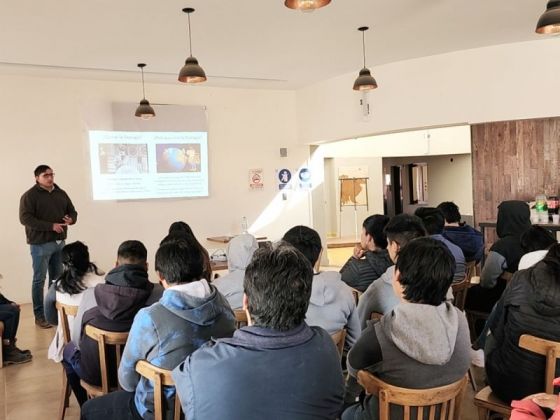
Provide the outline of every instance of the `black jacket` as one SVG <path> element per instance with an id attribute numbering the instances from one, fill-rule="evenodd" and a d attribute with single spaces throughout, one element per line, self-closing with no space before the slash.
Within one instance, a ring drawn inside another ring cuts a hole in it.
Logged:
<path id="1" fill-rule="evenodd" d="M 389 257 L 387 249 L 382 249 L 377 251 L 365 251 L 363 259 L 358 259 L 351 257 L 341 269 L 340 272 L 342 279 L 347 285 L 360 291 L 364 292 L 372 282 L 376 280 L 393 264 Z"/>
<path id="2" fill-rule="evenodd" d="M 504 292 L 496 310 L 501 315 L 489 326 L 493 337 L 486 342 L 492 345 L 485 364 L 488 380 L 494 392 L 507 403 L 513 399 L 521 399 L 528 395 L 544 391 L 545 357 L 519 348 L 519 338 L 523 333 L 555 341 L 560 341 L 560 282 L 545 262 L 540 262 L 533 267 L 516 273 Z M 557 367 L 556 376 L 560 376 L 560 368 Z"/>
<path id="3" fill-rule="evenodd" d="M 86 311 L 83 317 L 80 344 L 81 357 L 80 362 L 80 377 L 90 384 L 101 385 L 101 376 L 99 366 L 99 358 L 98 345 L 96 341 L 85 335 L 85 326 L 89 324 L 104 330 L 115 332 L 129 332 L 136 313 L 145 305 L 151 291 L 151 286 L 145 289 L 107 284 L 101 284 L 96 286 L 94 293 L 98 306 Z M 117 372 L 113 368 L 109 373 L 109 378 L 112 378 L 112 383 L 116 385 Z M 110 351 L 108 358 L 108 366 L 114 366 L 114 352 Z"/>

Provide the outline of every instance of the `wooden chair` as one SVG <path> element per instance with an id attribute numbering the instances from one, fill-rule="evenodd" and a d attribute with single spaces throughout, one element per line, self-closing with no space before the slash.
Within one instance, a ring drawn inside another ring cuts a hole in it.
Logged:
<path id="1" fill-rule="evenodd" d="M 70 342 L 70 330 L 68 317 L 70 316 L 75 317 L 78 312 L 78 306 L 64 304 L 57 301 L 55 305 L 59 315 L 59 322 L 61 326 L 63 337 L 63 341 L 65 345 Z M 69 400 L 71 392 L 70 385 L 67 380 L 66 371 L 62 365 L 62 385 L 59 408 L 58 415 L 58 420 L 63 420 L 65 416 L 65 412 L 69 405 Z"/>
<path id="2" fill-rule="evenodd" d="M 171 371 L 155 366 L 144 360 L 139 360 L 136 365 L 136 371 L 143 377 L 151 381 L 154 388 L 154 414 L 155 420 L 163 420 L 164 418 L 165 397 L 163 391 L 163 386 L 175 386 L 174 382 L 171 376 Z M 179 420 L 183 417 L 181 415 L 182 413 L 181 406 L 178 394 L 176 392 L 175 396 L 173 420 Z"/>
<path id="3" fill-rule="evenodd" d="M 341 360 L 342 358 L 347 330 L 346 332 L 346 329 L 342 329 L 332 334 L 331 333 L 331 337 L 339 353 Z"/>
<path id="4" fill-rule="evenodd" d="M 238 329 L 244 326 L 248 326 L 248 320 L 246 312 L 244 309 L 238 309 L 234 310 L 234 312 L 235 317 L 236 321 L 236 328 Z"/>
<path id="5" fill-rule="evenodd" d="M 560 355 L 560 342 L 556 342 L 540 338 L 526 334 L 522 334 L 519 340 L 519 347 L 544 356 L 546 357 L 546 363 L 544 383 L 545 392 L 553 394 L 553 387 L 552 382 L 555 376 L 556 365 Z M 474 403 L 478 410 L 479 420 L 485 420 L 489 418 L 491 412 L 499 413 L 505 418 L 509 418 L 511 413 L 511 407 L 496 397 L 489 386 L 487 386 L 475 395 Z"/>
<path id="6" fill-rule="evenodd" d="M 4 344 L 0 343 L 0 369 L 3 368 L 3 345 Z M 1 320 L 0 323 L 0 340 L 4 332 L 4 324 Z"/>
<path id="7" fill-rule="evenodd" d="M 378 312 L 372 312 L 370 316 L 370 320 L 371 320 L 375 322 L 379 322 L 383 316 L 383 314 Z"/>
<path id="8" fill-rule="evenodd" d="M 355 300 L 356 305 L 358 304 L 359 300 L 359 299 L 363 293 L 358 290 L 354 288 L 350 287 L 351 290 L 354 298 Z"/>
<path id="9" fill-rule="evenodd" d="M 107 394 L 116 389 L 110 386 L 109 377 L 108 355 L 106 350 L 108 345 L 114 348 L 116 362 L 114 367 L 118 370 L 120 364 L 123 347 L 126 343 L 129 332 L 114 332 L 106 331 L 90 325 L 86 325 L 85 330 L 86 335 L 94 340 L 98 343 L 99 360 L 101 376 L 101 386 L 96 386 L 88 383 L 83 380 L 79 381 L 86 391 L 89 398 L 92 398 Z"/>
<path id="10" fill-rule="evenodd" d="M 458 420 L 461 416 L 461 408 L 465 386 L 467 380 L 466 376 L 462 378 L 458 381 L 449 385 L 427 389 L 407 389 L 390 385 L 380 380 L 368 371 L 360 370 L 358 373 L 358 381 L 370 395 L 377 395 L 379 399 L 379 420 L 389 420 L 391 405 L 402 406 L 404 414 L 403 420 L 411 420 L 411 412 L 416 411 L 416 419 L 421 420 L 424 418 L 424 412 L 429 409 L 429 419 L 434 420 L 439 407 L 440 410 L 439 420 Z"/>
<path id="11" fill-rule="evenodd" d="M 471 284 L 471 278 L 472 278 L 476 268 L 476 262 L 472 261 L 467 263 L 466 267 L 465 276 L 464 280 L 458 283 L 452 284 L 452 288 L 454 299 L 453 303 L 456 307 L 462 311 L 464 311 L 465 302 L 468 290 Z"/>

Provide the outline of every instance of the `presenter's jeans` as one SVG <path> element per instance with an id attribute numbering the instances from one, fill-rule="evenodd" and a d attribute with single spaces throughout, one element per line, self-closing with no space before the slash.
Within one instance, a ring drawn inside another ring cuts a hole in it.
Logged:
<path id="1" fill-rule="evenodd" d="M 55 241 L 42 244 L 30 244 L 33 271 L 32 294 L 33 308 L 35 319 L 45 319 L 43 304 L 44 290 L 44 285 L 47 272 L 49 273 L 49 285 L 60 276 L 62 272 L 61 251 L 64 245 L 64 241 Z"/>

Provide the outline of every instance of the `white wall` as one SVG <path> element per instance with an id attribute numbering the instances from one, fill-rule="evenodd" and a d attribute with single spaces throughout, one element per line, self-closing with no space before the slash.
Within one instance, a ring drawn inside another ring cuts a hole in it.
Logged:
<path id="1" fill-rule="evenodd" d="M 556 116 L 560 114 L 556 96 L 551 93 L 560 91 L 560 38 L 544 38 L 537 41 L 495 46 L 415 59 L 373 67 L 372 72 L 380 86 L 369 95 L 373 115 L 367 123 L 362 121 L 357 104 L 361 96 L 351 88 L 358 71 L 320 82 L 297 91 L 298 138 L 303 143 L 314 143 L 358 137 L 379 133 L 454 124 Z"/>
<path id="2" fill-rule="evenodd" d="M 112 102 L 134 102 L 139 99 L 139 84 L 133 83 L 6 75 L 0 75 L 2 94 L 0 102 L 2 193 L 3 202 L 0 213 L 4 226 L 0 243 L 0 272 L 4 277 L 0 282 L 1 291 L 11 298 L 23 303 L 30 302 L 31 260 L 23 229 L 18 220 L 18 208 L 20 195 L 34 183 L 32 171 L 38 164 L 46 163 L 52 166 L 56 174 L 56 182 L 69 193 L 79 213 L 78 224 L 70 228 L 69 241 L 82 240 L 88 244 L 93 258 L 103 269 L 109 269 L 114 262 L 116 249 L 121 241 L 128 239 L 141 239 L 148 248 L 151 264 L 158 244 L 170 223 L 179 219 L 189 223 L 199 238 L 225 234 L 239 233 L 242 216 L 247 216 L 250 225 L 258 219 L 260 227 L 255 233 L 277 239 L 292 225 L 310 223 L 309 193 L 291 193 L 287 202 L 276 199 L 275 168 L 300 166 L 309 157 L 309 148 L 298 144 L 296 137 L 295 92 L 250 90 L 150 84 L 146 86 L 152 103 L 207 105 L 209 115 L 210 197 L 199 199 L 178 199 L 111 202 L 92 202 L 91 194 L 86 120 Z M 248 168 L 264 168 L 266 190 L 253 192 L 248 189 Z M 279 158 L 279 147 L 288 147 L 289 158 Z M 219 248 L 217 244 L 203 242 L 208 248 Z"/>

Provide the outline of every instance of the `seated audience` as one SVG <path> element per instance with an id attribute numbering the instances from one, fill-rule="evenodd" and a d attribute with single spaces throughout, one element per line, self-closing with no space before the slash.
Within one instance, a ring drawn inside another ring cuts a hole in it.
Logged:
<path id="1" fill-rule="evenodd" d="M 472 310 L 489 313 L 502 294 L 507 282 L 501 278 L 504 272 L 514 273 L 518 268 L 519 261 L 523 254 L 520 238 L 523 233 L 531 227 L 529 206 L 524 201 L 503 201 L 498 207 L 498 211 L 496 232 L 499 239 L 492 246 L 483 266 L 479 284 L 469 288 L 465 305 L 466 310 Z M 482 322 L 476 326 L 477 334 L 481 332 L 484 323 Z"/>
<path id="2" fill-rule="evenodd" d="M 308 326 L 304 320 L 311 294 L 313 273 L 311 265 L 301 253 L 284 242 L 272 249 L 259 249 L 246 270 L 244 284 L 244 304 L 250 324 L 236 331 L 232 338 L 213 340 L 193 353 L 172 372 L 186 419 L 241 419 L 245 420 L 278 419 L 335 419 L 342 407 L 343 379 L 338 353 L 330 336 L 321 328 Z"/>
<path id="3" fill-rule="evenodd" d="M 320 236 L 315 230 L 305 226 L 295 226 L 285 233 L 283 240 L 292 245 L 306 257 L 314 269 L 311 295 L 305 320 L 308 325 L 323 327 L 330 335 L 344 328 L 347 329 L 345 346 L 348 350 L 357 340 L 361 332 L 359 319 L 356 309 L 356 303 L 351 289 L 341 279 L 340 273 L 333 271 L 319 271 L 322 248 Z"/>
<path id="4" fill-rule="evenodd" d="M 57 329 L 48 350 L 48 358 L 57 362 L 62 361 L 62 353 L 64 345 L 64 339 L 61 325 L 58 318 L 58 312 L 56 308 L 56 302 L 79 307 L 85 290 L 92 289 L 98 284 L 103 283 L 104 279 L 97 266 L 90 261 L 89 251 L 87 246 L 81 242 L 77 241 L 64 246 L 61 252 L 61 257 L 63 269 L 61 276 L 51 285 L 47 294 L 44 305 L 45 313 L 45 319 L 52 325 L 58 325 Z M 71 334 L 71 339 L 76 342 L 79 340 L 79 336 L 72 335 L 75 318 L 69 315 L 68 322 Z"/>
<path id="5" fill-rule="evenodd" d="M 360 243 L 355 246 L 353 254 L 340 271 L 343 281 L 350 286 L 363 293 L 371 283 L 379 278 L 392 264 L 387 251 L 387 240 L 384 229 L 389 220 L 388 216 L 378 215 L 368 216 L 364 221 L 361 234 Z"/>
<path id="6" fill-rule="evenodd" d="M 2 360 L 4 365 L 20 364 L 32 361 L 32 356 L 30 350 L 21 350 L 16 345 L 16 337 L 19 324 L 20 314 L 20 308 L 18 304 L 8 299 L 0 293 L 0 320 L 4 325 L 4 330 L 1 337 L 2 343 Z"/>
<path id="7" fill-rule="evenodd" d="M 254 236 L 247 234 L 242 234 L 231 239 L 227 247 L 226 253 L 228 260 L 228 274 L 224 276 L 220 277 L 213 281 L 214 285 L 218 290 L 228 301 L 232 309 L 239 309 L 242 307 L 243 291 L 243 282 L 245 270 L 247 266 L 250 262 L 254 252 L 258 249 L 258 244 Z"/>
<path id="8" fill-rule="evenodd" d="M 105 396 L 96 398 L 85 403 L 82 408 L 82 419 L 97 419 L 102 420 L 121 419 L 153 419 L 154 414 L 153 385 L 149 380 L 140 377 L 135 370 L 136 363 L 140 360 L 146 360 L 156 366 L 170 370 L 174 368 L 191 353 L 211 338 L 231 336 L 235 328 L 235 318 L 225 298 L 206 279 L 202 278 L 204 267 L 204 256 L 196 242 L 192 238 L 186 237 L 175 241 L 171 240 L 161 245 L 156 254 L 155 267 L 165 290 L 159 302 L 140 310 L 134 320 L 118 371 L 119 382 L 123 390 L 111 393 Z M 175 390 L 169 386 L 165 392 L 167 410 L 172 411 Z M 164 417 L 172 414 L 168 411 Z"/>
<path id="9" fill-rule="evenodd" d="M 520 240 L 522 249 L 524 253 L 519 262 L 518 269 L 521 270 L 531 267 L 543 259 L 548 252 L 549 248 L 554 244 L 557 243 L 555 236 L 552 232 L 540 226 L 530 226 L 530 228 L 522 234 Z"/>
<path id="10" fill-rule="evenodd" d="M 87 397 L 85 390 L 80 386 L 80 378 L 90 384 L 101 386 L 101 375 L 99 363 L 98 343 L 84 333 L 86 325 L 91 325 L 104 330 L 115 332 L 128 332 L 136 315 L 141 308 L 145 306 L 153 287 L 148 278 L 147 269 L 147 250 L 141 242 L 134 240 L 124 241 L 119 247 L 117 266 L 106 275 L 104 284 L 97 285 L 94 290 L 95 305 L 84 313 L 81 322 L 79 348 L 72 341 L 64 347 L 64 364 L 68 380 L 80 405 L 86 401 Z M 116 373 L 114 370 L 110 376 L 116 386 Z"/>
<path id="11" fill-rule="evenodd" d="M 560 262 L 560 244 L 554 244 L 541 262 L 528 269 L 516 272 L 493 311 L 495 315 L 489 321 L 490 335 L 487 336 L 485 346 L 485 363 L 487 379 L 494 393 L 501 399 L 508 402 L 532 394 L 544 391 L 545 357 L 518 347 L 519 338 L 523 333 L 554 341 L 560 341 Z M 560 376 L 560 365 L 556 370 L 556 376 Z"/>
<path id="12" fill-rule="evenodd" d="M 446 295 L 452 282 L 454 270 L 453 258 L 446 246 L 439 241 L 429 238 L 420 238 L 411 241 L 400 250 L 394 271 L 393 286 L 402 302 L 377 323 L 369 326 L 349 353 L 347 362 L 350 374 L 355 377 L 358 370 L 366 369 L 388 384 L 404 388 L 421 389 L 443 386 L 460 380 L 467 372 L 470 362 L 469 348 L 470 344 L 468 327 L 465 315 L 450 302 L 446 300 Z M 341 420 L 376 419 L 379 411 L 377 396 L 367 396 L 363 402 L 346 408 Z M 356 395 L 347 395 L 348 401 L 355 399 Z"/>
<path id="13" fill-rule="evenodd" d="M 448 240 L 443 235 L 445 220 L 443 214 L 439 209 L 431 207 L 420 207 L 415 210 L 415 215 L 421 219 L 427 232 L 430 237 L 444 243 L 454 257 L 455 265 L 453 282 L 456 283 L 464 280 L 466 267 L 465 258 L 460 247 Z"/>
<path id="14" fill-rule="evenodd" d="M 171 238 L 189 237 L 194 241 L 201 252 L 203 256 L 203 273 L 202 277 L 208 281 L 212 281 L 212 270 L 210 257 L 208 252 L 197 239 L 192 230 L 188 224 L 182 221 L 178 221 L 172 223 L 169 228 L 168 232 L 168 236 L 162 240 L 161 244 L 167 240 Z"/>
<path id="15" fill-rule="evenodd" d="M 362 329 L 365 329 L 372 313 L 376 313 L 385 314 L 391 311 L 399 302 L 399 298 L 395 295 L 392 284 L 394 272 L 394 264 L 386 270 L 379 280 L 372 283 L 361 297 L 358 303 L 357 309 Z M 425 236 L 426 232 L 421 220 L 418 217 L 405 214 L 401 214 L 391 218 L 385 228 L 385 232 L 388 242 L 388 252 L 393 263 L 397 261 L 398 251 L 413 239 Z"/>
<path id="16" fill-rule="evenodd" d="M 482 259 L 484 248 L 484 239 L 482 233 L 465 223 L 461 221 L 461 215 L 458 206 L 452 202 L 442 202 L 436 207 L 443 212 L 445 221 L 443 237 L 458 246 L 462 251 L 466 262 L 473 261 L 477 263 Z"/>

